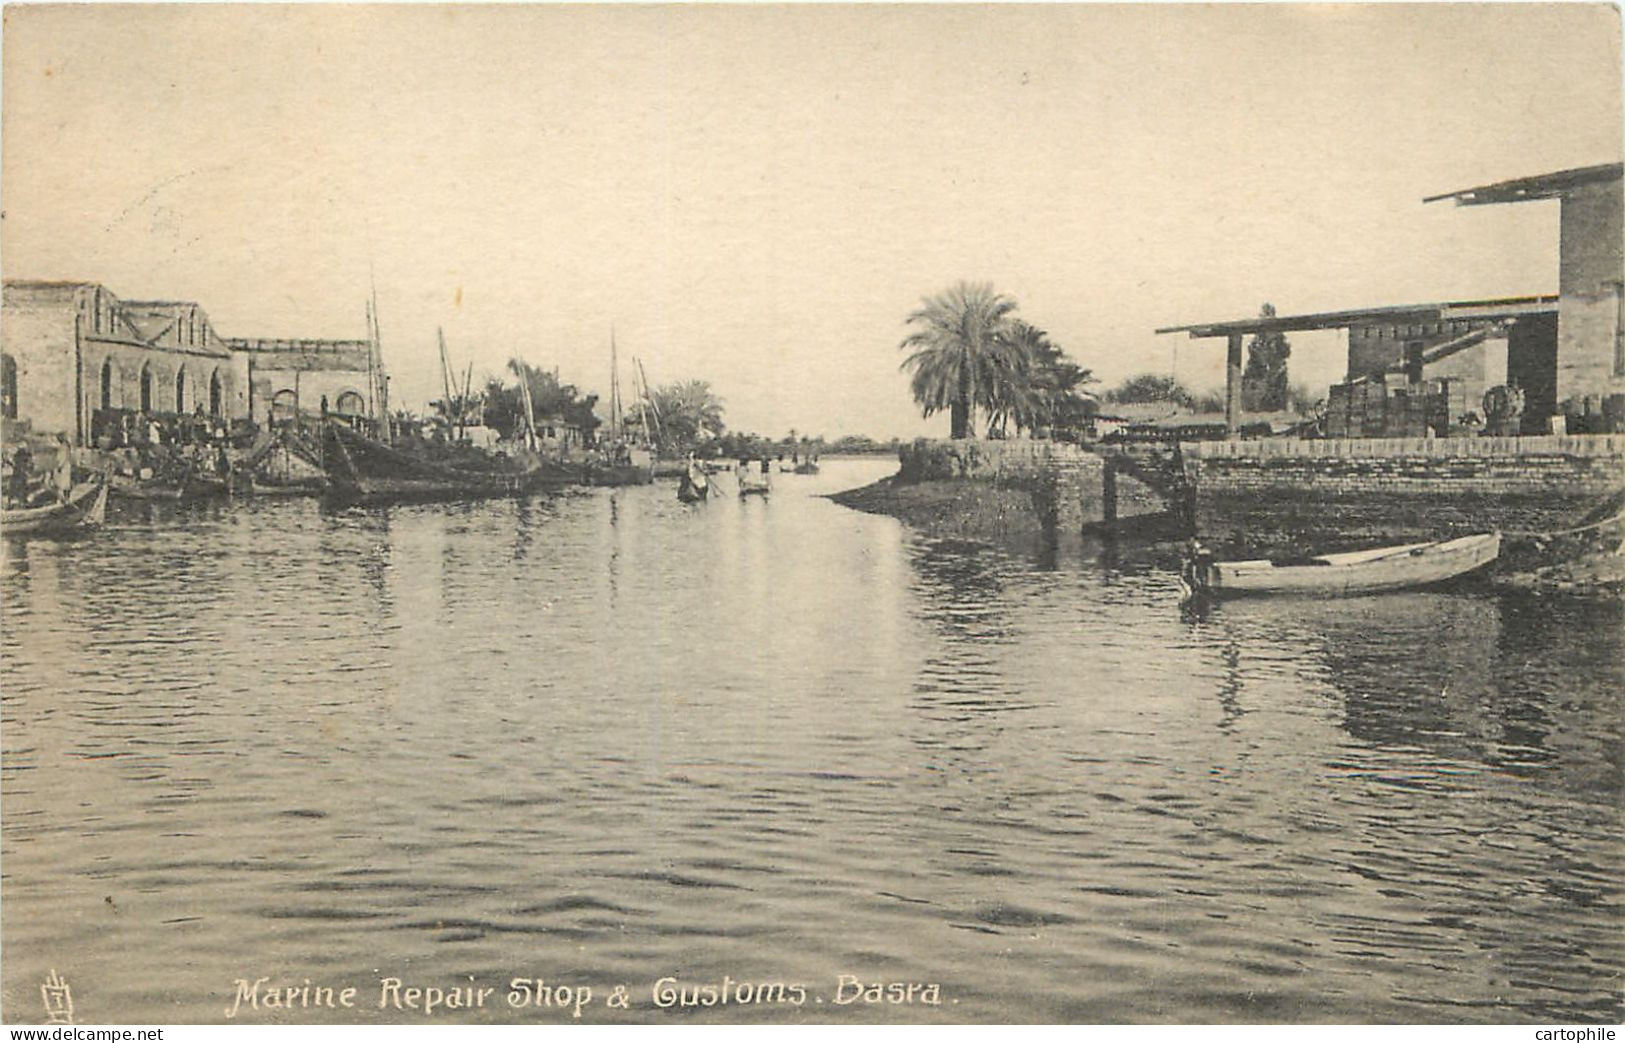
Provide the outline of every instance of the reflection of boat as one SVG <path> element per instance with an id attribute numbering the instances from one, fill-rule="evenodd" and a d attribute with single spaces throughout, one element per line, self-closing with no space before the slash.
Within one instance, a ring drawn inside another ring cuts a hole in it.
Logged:
<path id="1" fill-rule="evenodd" d="M 1233 595 L 1295 593 L 1327 596 L 1367 593 L 1423 586 L 1455 578 L 1494 562 L 1500 552 L 1500 533 L 1484 533 L 1440 541 L 1317 556 L 1300 562 L 1278 563 L 1267 559 L 1217 562 L 1198 557 L 1186 562 L 1180 581 L 1189 593 L 1221 597 Z"/>
<path id="2" fill-rule="evenodd" d="M 104 521 L 109 484 L 105 478 L 98 478 L 92 481 L 75 485 L 63 502 L 36 507 L 0 508 L 0 531 L 7 535 L 62 533 L 99 525 Z"/>
<path id="3" fill-rule="evenodd" d="M 341 423 L 328 423 L 327 428 L 330 491 L 342 500 L 371 502 L 473 499 L 518 495 L 547 480 L 542 463 L 536 459 L 504 467 L 497 461 L 482 458 L 479 467 L 432 461 L 378 442 Z"/>

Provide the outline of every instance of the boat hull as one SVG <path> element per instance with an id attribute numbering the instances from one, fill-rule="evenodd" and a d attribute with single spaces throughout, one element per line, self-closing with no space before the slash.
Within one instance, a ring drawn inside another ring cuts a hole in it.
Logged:
<path id="1" fill-rule="evenodd" d="M 1320 556 L 1317 564 L 1283 566 L 1264 560 L 1214 563 L 1208 566 L 1205 582 L 1198 585 L 1203 593 L 1221 597 L 1282 594 L 1345 596 L 1406 589 L 1431 585 L 1466 575 L 1494 562 L 1499 554 L 1501 540 L 1499 533 L 1484 533 L 1433 543 L 1406 545 L 1375 550 Z"/>
<path id="2" fill-rule="evenodd" d="M 104 520 L 108 488 L 107 480 L 83 483 L 73 489 L 64 503 L 32 508 L 0 510 L 0 532 L 8 536 L 70 533 L 101 525 Z"/>

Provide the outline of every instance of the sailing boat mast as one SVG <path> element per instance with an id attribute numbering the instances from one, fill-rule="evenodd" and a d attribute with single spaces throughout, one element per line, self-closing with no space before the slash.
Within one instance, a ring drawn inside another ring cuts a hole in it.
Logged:
<path id="1" fill-rule="evenodd" d="M 640 358 L 635 358 L 634 362 L 639 375 L 642 388 L 642 401 L 646 403 L 654 419 L 655 434 L 663 440 L 663 424 L 658 405 L 650 392 L 647 376 Z M 654 445 L 658 443 L 652 437 L 649 444 Z"/>
<path id="2" fill-rule="evenodd" d="M 611 336 L 611 351 L 612 365 L 610 395 L 610 435 L 612 440 L 618 440 L 620 436 L 621 419 L 620 414 L 620 396 L 618 378 L 618 365 L 617 350 L 613 326 Z"/>
<path id="3" fill-rule="evenodd" d="M 447 433 L 451 434 L 453 404 L 452 399 L 452 382 L 450 374 L 446 343 L 443 332 L 443 328 L 437 327 L 437 332 L 443 384 L 443 402 L 446 415 Z"/>

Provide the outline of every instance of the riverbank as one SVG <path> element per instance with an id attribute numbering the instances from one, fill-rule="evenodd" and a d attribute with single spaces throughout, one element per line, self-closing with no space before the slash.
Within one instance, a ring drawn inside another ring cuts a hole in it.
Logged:
<path id="1" fill-rule="evenodd" d="M 1039 540 L 1046 536 L 1042 515 L 1029 491 L 981 479 L 930 479 L 906 482 L 894 475 L 862 487 L 832 494 L 828 497 L 840 505 L 860 511 L 892 517 L 933 538 L 996 543 Z"/>

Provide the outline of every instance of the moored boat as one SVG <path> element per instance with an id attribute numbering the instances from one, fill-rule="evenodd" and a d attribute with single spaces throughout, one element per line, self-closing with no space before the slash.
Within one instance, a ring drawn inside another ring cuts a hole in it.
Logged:
<path id="1" fill-rule="evenodd" d="M 509 461 L 506 467 L 495 461 L 484 462 L 479 466 L 466 466 L 429 460 L 373 440 L 342 423 L 330 422 L 327 428 L 329 494 L 349 502 L 383 502 L 476 499 L 519 495 L 546 483 L 551 475 L 540 459 Z"/>
<path id="2" fill-rule="evenodd" d="M 765 471 L 753 473 L 749 468 L 740 470 L 738 477 L 739 493 L 740 498 L 752 495 L 768 496 L 771 491 L 771 483 L 770 474 Z"/>
<path id="3" fill-rule="evenodd" d="M 62 502 L 34 507 L 0 507 L 0 534 L 9 535 L 68 533 L 100 525 L 104 520 L 109 483 L 104 476 L 75 485 Z"/>
<path id="4" fill-rule="evenodd" d="M 1201 551 L 1186 560 L 1179 579 L 1188 596 L 1224 597 L 1259 594 L 1303 594 L 1319 596 L 1338 596 L 1381 592 L 1425 586 L 1450 580 L 1489 565 L 1499 556 L 1501 534 L 1490 532 L 1444 540 L 1317 556 L 1283 564 L 1267 559 L 1236 561 L 1214 561 Z"/>

